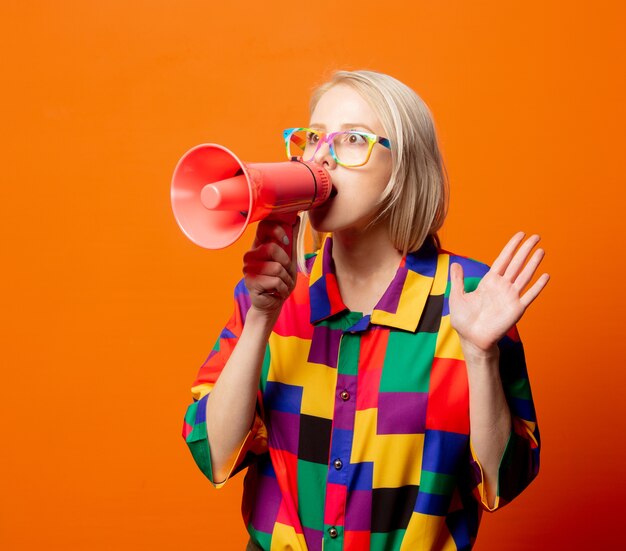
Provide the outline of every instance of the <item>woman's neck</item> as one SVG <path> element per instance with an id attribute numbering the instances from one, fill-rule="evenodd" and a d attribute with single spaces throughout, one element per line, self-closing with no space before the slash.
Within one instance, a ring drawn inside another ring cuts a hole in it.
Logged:
<path id="1" fill-rule="evenodd" d="M 397 251 L 390 239 L 387 225 L 379 224 L 365 231 L 351 230 L 340 231 L 333 234 L 333 247 L 332 254 L 335 266 L 335 271 L 341 295 L 344 302 L 350 310 L 369 313 L 377 303 L 395 275 L 402 257 L 401 253 Z"/>

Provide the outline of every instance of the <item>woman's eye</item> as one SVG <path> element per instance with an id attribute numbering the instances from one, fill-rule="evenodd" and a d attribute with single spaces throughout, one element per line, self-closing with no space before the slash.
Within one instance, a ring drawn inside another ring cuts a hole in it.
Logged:
<path id="1" fill-rule="evenodd" d="M 367 143 L 367 139 L 362 135 L 357 133 L 351 133 L 347 135 L 348 143 L 352 145 L 363 145 Z"/>
<path id="2" fill-rule="evenodd" d="M 310 133 L 307 133 L 307 143 L 312 144 L 316 144 L 319 140 L 319 136 L 316 134 L 312 132 L 308 132 Z"/>

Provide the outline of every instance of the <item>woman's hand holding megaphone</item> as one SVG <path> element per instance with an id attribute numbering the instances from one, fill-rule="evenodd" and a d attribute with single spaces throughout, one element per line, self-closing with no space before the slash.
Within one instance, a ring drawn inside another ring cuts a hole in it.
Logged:
<path id="1" fill-rule="evenodd" d="M 273 321 L 277 319 L 283 304 L 295 287 L 297 271 L 296 246 L 300 225 L 300 217 L 294 216 L 280 218 L 271 218 L 260 221 L 257 227 L 256 236 L 251 248 L 244 256 L 244 282 L 249 292 L 252 303 L 251 307 Z"/>

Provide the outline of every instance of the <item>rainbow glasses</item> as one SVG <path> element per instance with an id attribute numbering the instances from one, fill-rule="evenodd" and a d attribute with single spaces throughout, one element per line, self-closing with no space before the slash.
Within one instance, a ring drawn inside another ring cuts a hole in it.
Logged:
<path id="1" fill-rule="evenodd" d="M 328 143 L 331 155 L 337 164 L 349 168 L 362 166 L 368 162 L 374 145 L 378 143 L 391 150 L 391 145 L 388 139 L 368 132 L 353 130 L 326 133 L 308 128 L 287 128 L 283 133 L 288 158 L 299 157 L 308 162 L 312 160 L 322 144 Z"/>

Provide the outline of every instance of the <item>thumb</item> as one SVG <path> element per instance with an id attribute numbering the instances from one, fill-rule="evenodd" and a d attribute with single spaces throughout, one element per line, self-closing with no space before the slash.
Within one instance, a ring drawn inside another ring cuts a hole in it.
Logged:
<path id="1" fill-rule="evenodd" d="M 464 293 L 464 272 L 462 266 L 458 263 L 452 263 L 450 268 L 451 284 L 451 288 L 450 295 L 456 298 L 461 297 Z"/>

